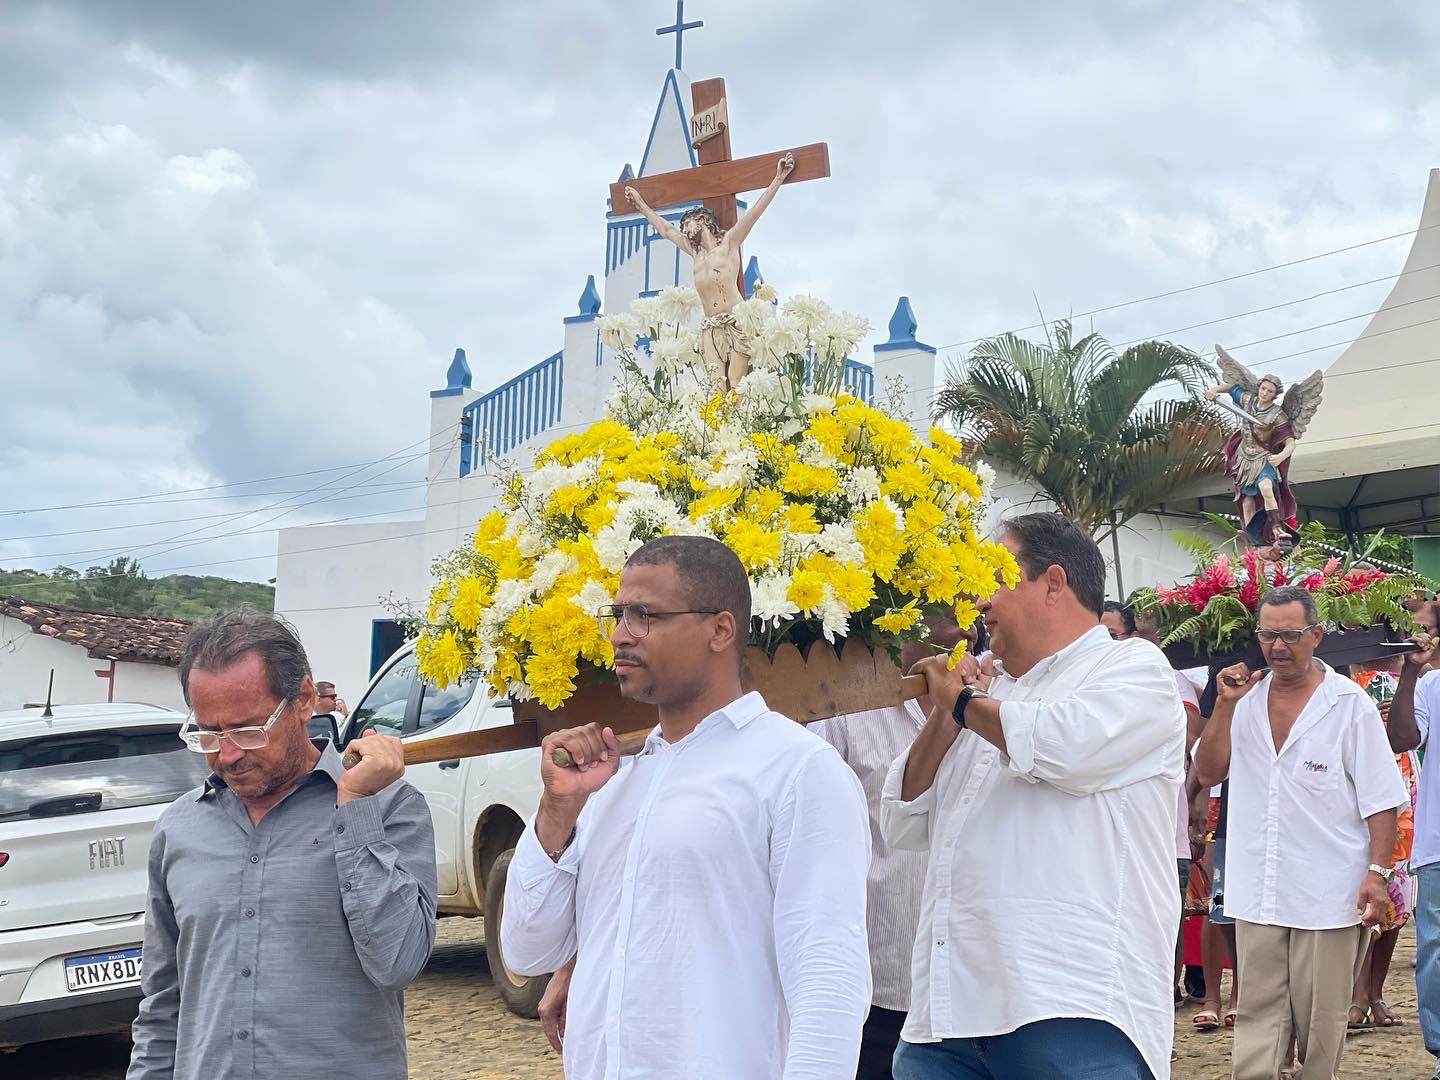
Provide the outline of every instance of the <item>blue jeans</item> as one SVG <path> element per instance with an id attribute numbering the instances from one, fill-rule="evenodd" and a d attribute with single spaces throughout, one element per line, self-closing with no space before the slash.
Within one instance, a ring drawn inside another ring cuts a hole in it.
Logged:
<path id="1" fill-rule="evenodd" d="M 1431 1054 L 1440 1055 L 1440 863 L 1432 863 L 1413 871 L 1419 885 L 1415 916 L 1417 942 L 1416 973 L 1417 995 L 1417 1010 L 1426 1048 Z"/>
<path id="2" fill-rule="evenodd" d="M 955 1038 L 927 1044 L 899 1043 L 893 1063 L 894 1080 L 1109 1080 L 1153 1080 L 1153 1075 L 1136 1047 L 1118 1027 L 1095 1019 L 1062 1018 L 1034 1022 L 1007 1034 L 977 1038 Z"/>

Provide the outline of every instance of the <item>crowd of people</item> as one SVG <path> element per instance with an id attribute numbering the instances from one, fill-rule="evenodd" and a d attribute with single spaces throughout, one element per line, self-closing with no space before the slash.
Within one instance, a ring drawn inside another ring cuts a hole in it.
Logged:
<path id="1" fill-rule="evenodd" d="M 500 932 L 508 965 L 520 975 L 556 971 L 540 1008 L 568 1078 L 662 1077 L 713 1078 L 1168 1078 L 1176 1007 L 1186 983 L 1179 933 L 1188 895 L 1208 913 L 1201 1022 L 1234 1028 L 1234 1077 L 1272 1080 L 1298 1061 L 1307 1080 L 1336 1076 L 1348 1024 L 1397 1022 L 1381 992 L 1399 924 L 1416 917 L 1420 1022 L 1430 1051 L 1440 1054 L 1440 767 L 1421 767 L 1431 718 L 1440 714 L 1433 603 L 1420 612 L 1414 650 L 1392 663 L 1341 674 L 1314 658 L 1324 632 L 1305 590 L 1277 587 L 1260 599 L 1257 631 L 1266 670 L 1231 664 L 1195 682 L 1170 668 L 1143 616 L 1104 598 L 1105 565 L 1091 537 L 1061 516 L 1041 513 L 1007 519 L 998 536 L 1020 564 L 1020 581 L 982 602 L 976 626 L 931 618 L 928 643 L 906 646 L 901 662 L 927 679 L 924 698 L 825 721 L 819 738 L 742 688 L 741 665 L 751 619 L 749 582 L 737 557 L 714 539 L 668 536 L 643 545 L 625 565 L 615 603 L 601 610 L 623 695 L 656 705 L 658 725 L 634 757 L 602 722 L 547 735 L 540 756 L 542 796 L 511 861 Z M 404 1077 L 403 988 L 424 966 L 435 932 L 435 852 L 422 796 L 404 781 L 400 740 L 370 732 L 352 744 L 361 761 L 345 771 L 332 744 L 305 736 L 318 696 L 298 640 L 272 617 L 237 612 L 196 628 L 179 670 L 193 712 L 184 736 L 215 772 L 162 816 L 151 851 L 142 1003 L 131 1079 L 329 1075 Z M 1236 969 L 1223 1022 L 1218 998 L 1226 956 Z"/>

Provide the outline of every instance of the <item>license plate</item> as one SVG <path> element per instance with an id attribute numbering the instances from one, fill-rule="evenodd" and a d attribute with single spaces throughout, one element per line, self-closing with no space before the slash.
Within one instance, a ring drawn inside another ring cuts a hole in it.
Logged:
<path id="1" fill-rule="evenodd" d="M 138 948 L 67 958 L 64 962 L 67 991 L 75 992 L 138 983 L 141 977 L 142 949 Z"/>

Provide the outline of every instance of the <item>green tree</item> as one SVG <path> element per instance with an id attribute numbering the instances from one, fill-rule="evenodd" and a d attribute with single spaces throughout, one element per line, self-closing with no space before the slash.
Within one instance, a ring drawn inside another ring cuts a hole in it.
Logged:
<path id="1" fill-rule="evenodd" d="M 142 572 L 139 561 L 122 555 L 112 560 L 107 567 L 95 566 L 87 568 L 85 579 L 86 588 L 95 599 L 95 604 L 103 610 L 126 614 L 144 614 L 149 606 L 154 585 Z"/>
<path id="2" fill-rule="evenodd" d="M 1048 342 L 1036 343 L 1010 333 L 980 342 L 963 362 L 951 368 L 934 406 L 936 418 L 949 419 L 983 457 L 1005 465 L 1034 486 L 1065 515 L 1103 540 L 1189 483 L 1221 473 L 1225 427 L 1197 394 L 1217 381 L 1216 371 L 1195 353 L 1169 342 L 1147 341 L 1118 352 L 1097 333 L 1074 340 L 1068 319 L 1051 325 Z M 1184 390 L 1185 397 L 1155 399 L 1155 391 L 1168 386 Z"/>

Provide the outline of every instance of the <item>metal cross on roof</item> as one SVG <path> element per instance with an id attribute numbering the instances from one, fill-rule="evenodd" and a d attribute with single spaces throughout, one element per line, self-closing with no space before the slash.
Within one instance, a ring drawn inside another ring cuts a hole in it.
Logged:
<path id="1" fill-rule="evenodd" d="M 655 29 L 656 36 L 674 33 L 676 37 L 675 48 L 675 60 L 674 67 L 678 70 L 682 69 L 682 51 L 683 31 L 704 26 L 703 21 L 685 22 L 683 13 L 684 5 L 684 0 L 677 0 L 677 10 L 676 21 L 674 25 Z"/>

